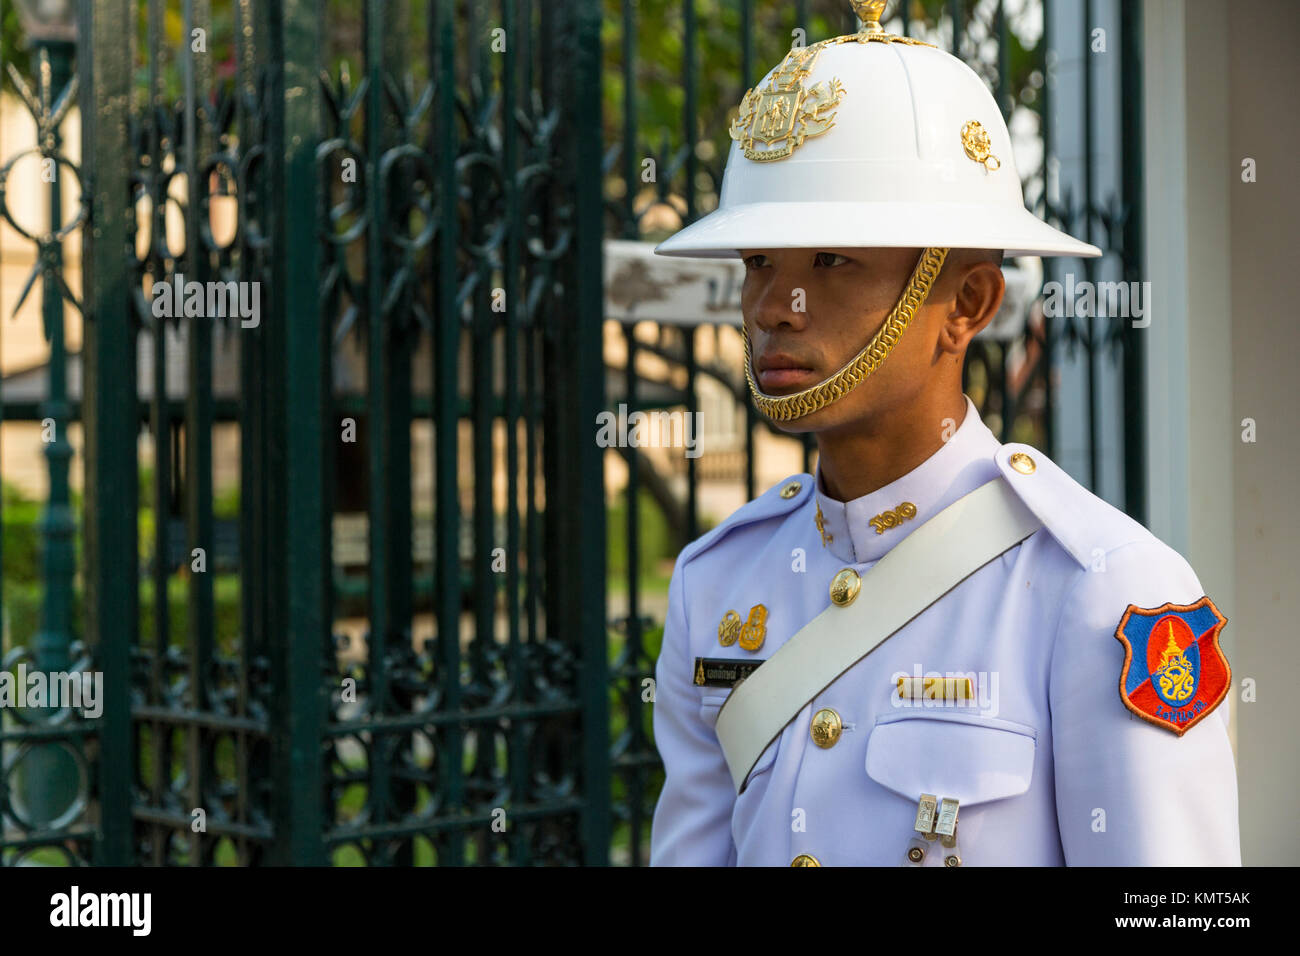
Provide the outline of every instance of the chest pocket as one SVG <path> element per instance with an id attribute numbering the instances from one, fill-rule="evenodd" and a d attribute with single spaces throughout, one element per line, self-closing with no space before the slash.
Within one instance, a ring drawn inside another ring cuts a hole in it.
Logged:
<path id="1" fill-rule="evenodd" d="M 1009 721 L 964 714 L 907 712 L 879 717 L 868 740 L 865 769 L 871 779 L 915 804 L 923 793 L 959 800 L 961 808 L 1024 794 L 1031 785 L 1036 745 L 1036 731 L 1030 726 Z"/>
<path id="2" fill-rule="evenodd" d="M 720 709 L 731 693 L 731 689 L 710 688 L 711 693 L 706 694 L 702 697 L 699 712 L 700 719 L 710 728 L 715 728 Z M 746 784 L 746 794 L 751 782 L 758 776 L 770 768 L 776 757 L 781 735 L 778 735 L 760 756 L 754 767 L 750 772 Z"/>

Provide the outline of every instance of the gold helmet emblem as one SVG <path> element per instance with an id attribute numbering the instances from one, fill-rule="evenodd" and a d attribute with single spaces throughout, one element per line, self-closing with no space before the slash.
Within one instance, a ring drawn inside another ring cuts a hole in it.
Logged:
<path id="1" fill-rule="evenodd" d="M 820 46 L 792 48 L 762 90 L 748 90 L 741 101 L 738 115 L 729 128 L 731 138 L 739 142 L 747 158 L 756 161 L 778 160 L 790 155 L 807 137 L 823 134 L 832 127 L 835 115 L 833 111 L 844 95 L 844 90 L 838 79 L 825 80 L 806 90 L 803 85 L 820 51 Z"/>

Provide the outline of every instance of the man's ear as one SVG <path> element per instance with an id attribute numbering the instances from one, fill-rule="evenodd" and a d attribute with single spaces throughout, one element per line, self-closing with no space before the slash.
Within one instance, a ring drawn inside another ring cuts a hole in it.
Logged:
<path id="1" fill-rule="evenodd" d="M 952 310 L 941 328 L 938 344 L 941 351 L 962 355 L 973 337 L 991 321 L 1000 307 L 1005 291 L 1005 280 L 1001 268 L 990 261 L 983 260 L 966 265 L 959 279 Z"/>

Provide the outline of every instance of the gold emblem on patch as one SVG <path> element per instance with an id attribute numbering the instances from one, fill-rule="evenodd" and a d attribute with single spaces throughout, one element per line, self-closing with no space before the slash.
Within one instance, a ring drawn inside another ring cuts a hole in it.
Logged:
<path id="1" fill-rule="evenodd" d="M 747 159 L 758 161 L 772 161 L 787 157 L 809 137 L 823 134 L 832 127 L 835 115 L 832 111 L 846 93 L 837 77 L 823 81 L 805 90 L 803 85 L 820 52 L 820 46 L 792 48 L 769 79 L 767 86 L 761 90 L 751 89 L 746 92 L 739 107 L 739 114 L 728 129 L 731 138 L 739 142 Z"/>
<path id="2" fill-rule="evenodd" d="M 996 171 L 1000 166 L 1000 162 L 996 156 L 992 155 L 990 139 L 987 131 L 976 119 L 965 123 L 961 130 L 961 141 L 966 155 L 971 159 L 982 164 L 989 172 Z"/>
<path id="3" fill-rule="evenodd" d="M 1179 703 L 1186 701 L 1195 691 L 1197 682 L 1194 669 L 1175 639 L 1171 619 L 1168 628 L 1168 642 L 1162 653 L 1159 666 L 1154 675 L 1158 680 L 1161 691 L 1165 699 Z"/>

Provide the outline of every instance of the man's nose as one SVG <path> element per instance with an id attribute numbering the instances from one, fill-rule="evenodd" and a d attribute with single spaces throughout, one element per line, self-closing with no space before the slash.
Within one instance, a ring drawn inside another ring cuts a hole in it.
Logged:
<path id="1" fill-rule="evenodd" d="M 770 334 L 783 324 L 794 330 L 800 330 L 807 325 L 807 293 L 798 276 L 789 271 L 776 269 L 775 273 L 763 289 L 753 306 L 752 320 L 759 329 Z"/>

